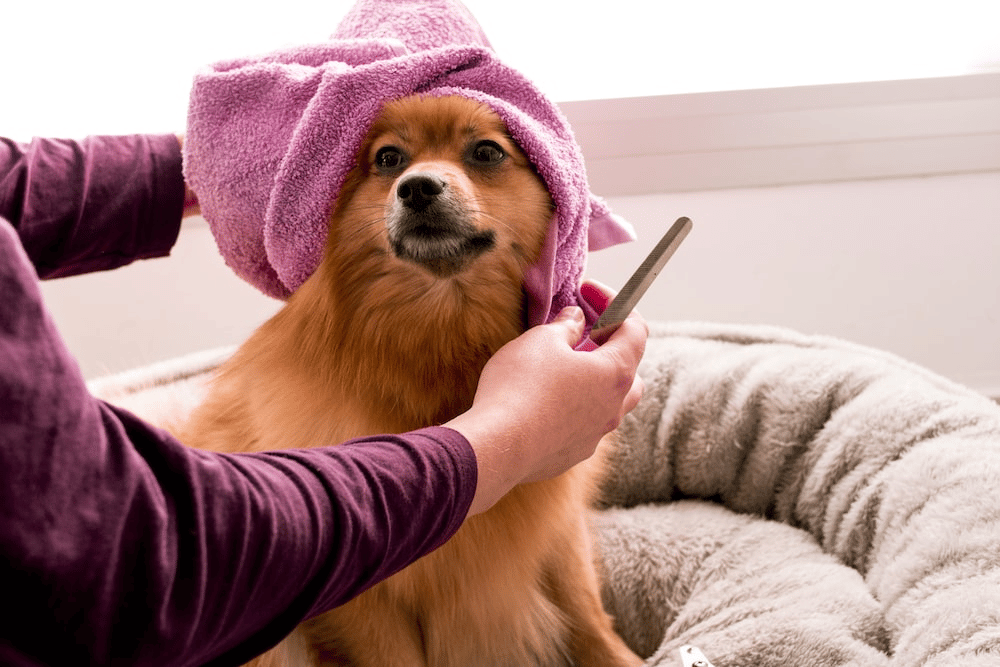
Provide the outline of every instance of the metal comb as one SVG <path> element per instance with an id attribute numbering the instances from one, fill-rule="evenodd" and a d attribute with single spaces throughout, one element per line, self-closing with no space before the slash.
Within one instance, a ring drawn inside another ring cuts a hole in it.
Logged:
<path id="1" fill-rule="evenodd" d="M 692 227 L 692 221 L 686 217 L 680 217 L 675 222 L 653 249 L 598 319 L 591 332 L 590 337 L 595 343 L 601 344 L 607 340 L 635 307 L 660 271 L 677 249 Z"/>

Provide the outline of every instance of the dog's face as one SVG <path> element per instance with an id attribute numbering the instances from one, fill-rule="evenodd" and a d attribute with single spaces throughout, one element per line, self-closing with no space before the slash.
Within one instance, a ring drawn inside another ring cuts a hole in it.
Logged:
<path id="1" fill-rule="evenodd" d="M 377 397 L 371 401 L 381 406 L 390 405 L 399 422 L 378 427 L 408 430 L 417 424 L 442 423 L 470 406 L 481 368 L 495 351 L 526 327 L 524 281 L 526 270 L 537 261 L 554 215 L 551 197 L 527 158 L 510 137 L 501 119 L 487 106 L 463 97 L 436 98 L 413 96 L 389 103 L 372 127 L 358 155 L 358 163 L 341 188 L 330 221 L 326 252 L 319 268 L 288 301 L 292 310 L 305 313 L 298 321 L 304 331 L 297 339 L 311 340 L 308 331 L 319 331 L 314 359 L 336 352 L 327 374 L 348 374 Z"/>
<path id="2" fill-rule="evenodd" d="M 353 237 L 370 251 L 373 244 L 382 246 L 396 266 L 441 280 L 478 277 L 477 283 L 496 270 L 520 280 L 525 267 L 536 261 L 553 213 L 551 198 L 523 152 L 510 137 L 501 119 L 487 106 L 462 97 L 429 98 L 414 96 L 389 103 L 375 122 L 362 149 L 357 170 L 344 189 L 330 233 L 342 243 Z M 349 233 L 348 227 L 360 225 L 361 229 Z"/>

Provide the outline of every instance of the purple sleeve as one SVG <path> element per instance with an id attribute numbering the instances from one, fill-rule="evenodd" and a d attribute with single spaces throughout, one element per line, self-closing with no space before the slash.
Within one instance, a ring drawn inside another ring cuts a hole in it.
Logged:
<path id="1" fill-rule="evenodd" d="M 27 145 L 0 138 L 0 216 L 13 224 L 40 278 L 50 278 L 116 268 L 134 260 L 166 255 L 178 236 L 184 200 L 184 188 L 180 148 L 176 135 L 93 136 L 82 141 L 51 139 L 35 139 Z"/>
<path id="2" fill-rule="evenodd" d="M 0 665 L 111 664 L 187 665 L 239 664 L 274 644 L 302 620 L 345 601 L 443 543 L 459 528 L 470 506 L 477 482 L 475 454 L 463 436 L 445 427 L 355 441 L 336 447 L 268 454 L 223 455 L 190 449 L 126 412 L 92 398 L 44 308 L 31 265 L 12 227 L 0 218 L 0 579 Z"/>

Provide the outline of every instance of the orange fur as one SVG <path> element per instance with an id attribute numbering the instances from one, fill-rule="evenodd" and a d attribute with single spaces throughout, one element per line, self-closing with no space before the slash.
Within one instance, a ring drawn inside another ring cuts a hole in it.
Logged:
<path id="1" fill-rule="evenodd" d="M 463 98 L 414 97 L 388 104 L 369 135 L 331 216 L 329 240 L 323 263 L 280 312 L 260 328 L 221 370 L 210 394 L 183 431 L 188 443 L 225 452 L 308 447 L 376 433 L 403 432 L 446 421 L 470 407 L 480 370 L 492 354 L 524 329 L 522 280 L 527 267 L 536 260 L 553 213 L 548 192 L 497 116 L 487 107 Z M 551 481 L 517 487 L 488 512 L 470 518 L 449 543 L 341 607 L 302 624 L 283 644 L 252 662 L 257 667 L 281 667 L 305 661 L 315 665 L 398 666 L 539 665 L 623 666 L 641 664 L 614 633 L 601 605 L 585 519 L 592 467 L 583 465 Z M 439 243 L 404 235 L 410 250 L 398 251 L 401 182 L 420 172 L 444 183 L 462 233 L 475 240 L 460 255 L 426 259 L 421 253 Z M 394 146 L 406 160 L 395 165 Z M 506 156 L 496 161 L 495 146 Z"/>

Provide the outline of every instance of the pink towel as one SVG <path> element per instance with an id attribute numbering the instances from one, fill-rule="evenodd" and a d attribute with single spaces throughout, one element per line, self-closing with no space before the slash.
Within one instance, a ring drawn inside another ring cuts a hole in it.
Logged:
<path id="1" fill-rule="evenodd" d="M 191 95 L 185 153 L 185 173 L 229 267 L 267 295 L 285 299 L 316 270 L 322 258 L 332 204 L 371 125 L 385 102 L 416 93 L 432 96 L 459 95 L 486 103 L 503 119 L 544 180 L 557 208 L 543 254 L 526 279 L 529 325 L 548 321 L 566 305 L 580 304 L 591 317 L 594 313 L 578 293 L 588 249 L 597 249 L 634 239 L 630 226 L 612 214 L 604 203 L 589 192 L 582 154 L 561 111 L 525 77 L 500 61 L 469 11 L 456 0 L 358 0 L 329 41 L 259 56 L 218 63 L 196 76 Z"/>

